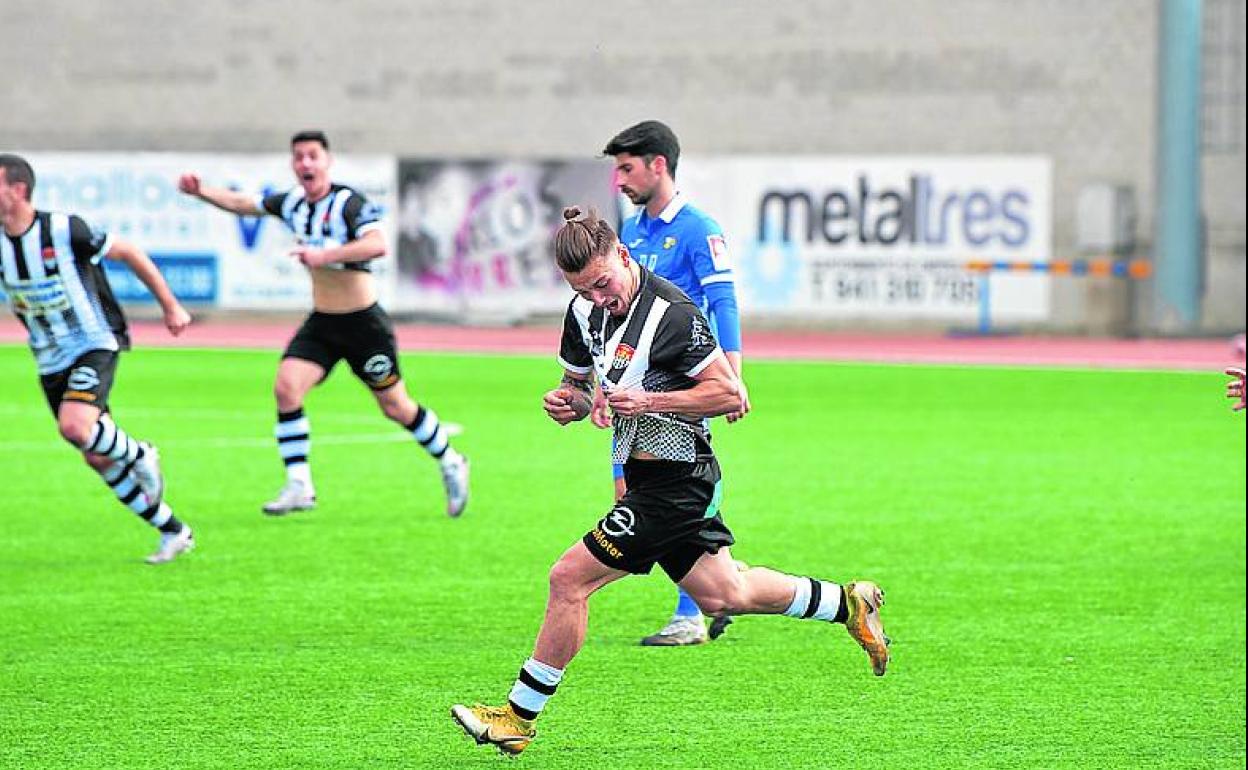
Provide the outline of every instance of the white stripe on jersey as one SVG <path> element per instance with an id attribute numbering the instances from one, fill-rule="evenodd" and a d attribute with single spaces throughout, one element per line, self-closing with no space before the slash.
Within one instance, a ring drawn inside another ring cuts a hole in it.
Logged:
<path id="1" fill-rule="evenodd" d="M 43 279 L 48 277 L 41 249 L 41 227 L 36 226 L 31 228 L 22 238 L 22 244 L 32 279 Z M 68 218 L 64 214 L 50 214 L 51 238 L 59 270 L 62 254 L 70 250 Z M 64 311 L 50 311 L 43 314 L 54 337 L 62 338 L 70 334 L 70 327 Z M 69 291 L 68 276 L 62 275 L 61 281 L 69 297 L 69 309 L 80 315 L 84 309 L 81 298 Z"/>
<path id="2" fill-rule="evenodd" d="M 330 228 L 330 238 L 339 244 L 346 244 L 348 240 L 347 226 L 342 215 L 344 206 L 351 196 L 350 191 L 343 189 L 326 197 L 332 200 L 328 221 Z"/>
<path id="3" fill-rule="evenodd" d="M 700 280 L 700 284 L 704 286 L 716 283 L 733 283 L 735 280 L 734 276 L 732 272 L 725 272 L 706 276 Z"/>

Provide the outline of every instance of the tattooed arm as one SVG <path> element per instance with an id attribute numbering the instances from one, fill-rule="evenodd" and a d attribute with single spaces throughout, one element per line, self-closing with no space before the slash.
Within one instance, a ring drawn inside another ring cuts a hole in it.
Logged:
<path id="1" fill-rule="evenodd" d="M 581 374 L 566 370 L 558 388 L 544 394 L 543 405 L 545 410 L 552 419 L 562 425 L 581 420 L 588 416 L 593 406 L 593 382 L 591 374 Z"/>

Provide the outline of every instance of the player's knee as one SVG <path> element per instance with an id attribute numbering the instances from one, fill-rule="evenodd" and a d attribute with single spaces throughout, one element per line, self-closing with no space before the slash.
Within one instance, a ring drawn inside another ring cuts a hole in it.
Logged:
<path id="1" fill-rule="evenodd" d="M 583 600 L 588 595 L 584 588 L 584 581 L 577 568 L 566 559 L 562 559 L 553 565 L 549 573 L 549 585 L 551 597 L 559 600 L 572 601 Z"/>
<path id="2" fill-rule="evenodd" d="M 58 430 L 62 438 L 70 444 L 78 448 L 85 446 L 91 439 L 94 426 L 94 422 L 68 419 L 58 421 Z"/>
<path id="3" fill-rule="evenodd" d="M 379 404 L 385 416 L 390 420 L 404 424 L 411 421 L 415 414 L 416 410 L 415 404 L 408 398 L 384 398 L 379 400 Z"/>
<path id="4" fill-rule="evenodd" d="M 302 394 L 298 385 L 293 382 L 279 378 L 275 383 L 273 393 L 279 409 L 283 411 L 290 411 L 298 408 L 301 404 Z"/>

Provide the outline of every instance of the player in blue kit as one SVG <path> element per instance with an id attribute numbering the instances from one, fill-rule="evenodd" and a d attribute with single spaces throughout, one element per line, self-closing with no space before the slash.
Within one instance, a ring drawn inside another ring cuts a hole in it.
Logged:
<path id="1" fill-rule="evenodd" d="M 614 185 L 641 210 L 621 225 L 620 240 L 638 264 L 675 284 L 706 316 L 737 378 L 742 378 L 741 339 L 733 271 L 722 229 L 713 219 L 690 203 L 674 186 L 680 150 L 678 139 L 668 126 L 658 121 L 645 121 L 619 132 L 602 151 L 615 159 Z M 698 606 L 690 596 L 678 587 L 678 601 L 674 614 L 665 627 L 640 641 L 644 646 L 679 646 L 705 643 L 709 633 Z M 611 426 L 610 414 L 600 392 L 592 417 L 593 424 L 603 428 Z M 748 394 L 741 384 L 741 408 L 725 416 L 733 423 L 751 410 Z M 617 501 L 626 493 L 622 464 L 613 467 Z M 717 638 L 732 620 L 725 616 L 712 621 L 709 638 Z"/>

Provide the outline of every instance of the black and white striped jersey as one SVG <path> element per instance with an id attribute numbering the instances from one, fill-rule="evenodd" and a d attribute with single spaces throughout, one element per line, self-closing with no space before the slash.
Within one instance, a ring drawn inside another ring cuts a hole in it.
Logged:
<path id="1" fill-rule="evenodd" d="M 36 211 L 32 226 L 24 233 L 16 237 L 0 231 L 0 281 L 14 313 L 27 329 L 31 348 L 40 374 L 49 374 L 65 370 L 81 355 L 91 350 L 116 350 L 129 348 L 126 320 L 113 294 L 100 262 L 112 246 L 111 235 L 92 228 L 78 215 Z"/>
<path id="2" fill-rule="evenodd" d="M 595 373 L 604 390 L 640 388 L 653 393 L 686 390 L 697 384 L 693 378 L 723 355 L 703 314 L 678 287 L 642 267 L 638 292 L 624 319 L 616 318 L 579 296 L 572 300 L 565 315 L 559 361 L 566 370 L 580 374 Z M 624 463 L 634 451 L 644 451 L 662 459 L 689 462 L 700 461 L 710 455 L 709 422 L 700 417 L 670 413 L 654 413 L 632 418 L 614 417 L 613 463 Z"/>
<path id="3" fill-rule="evenodd" d="M 381 208 L 367 199 L 363 194 L 346 185 L 332 184 L 329 195 L 313 203 L 309 202 L 302 187 L 297 185 L 288 191 L 258 197 L 257 206 L 267 213 L 282 219 L 293 232 L 300 244 L 321 248 L 340 246 L 358 238 L 369 231 L 380 228 Z M 369 272 L 371 261 L 333 263 L 326 268 Z"/>

